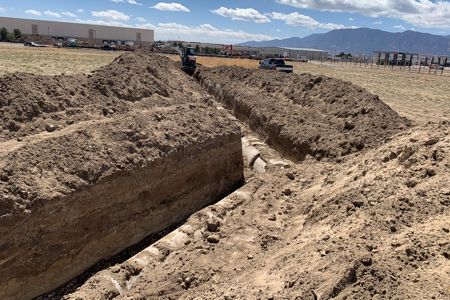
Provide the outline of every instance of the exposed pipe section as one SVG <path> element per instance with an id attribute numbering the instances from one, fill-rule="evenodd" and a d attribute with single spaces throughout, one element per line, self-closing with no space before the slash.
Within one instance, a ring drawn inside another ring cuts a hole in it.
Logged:
<path id="1" fill-rule="evenodd" d="M 260 152 L 258 149 L 251 145 L 251 144 L 245 137 L 243 138 L 242 139 L 242 149 L 244 160 L 248 167 L 253 169 L 256 172 L 262 174 L 260 173 L 265 173 L 267 164 L 262 157 Z"/>

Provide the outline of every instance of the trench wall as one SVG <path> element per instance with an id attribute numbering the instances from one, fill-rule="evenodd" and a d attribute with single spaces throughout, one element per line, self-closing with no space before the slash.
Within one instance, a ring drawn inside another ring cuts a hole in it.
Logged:
<path id="1" fill-rule="evenodd" d="M 194 212 L 228 194 L 240 186 L 243 180 L 241 143 L 239 130 L 224 130 L 225 134 L 216 134 L 210 138 L 172 149 L 167 155 L 155 160 L 143 167 L 137 167 L 112 173 L 95 184 L 64 196 L 58 196 L 36 203 L 29 214 L 20 218 L 0 218 L 0 299 L 28 299 L 49 291 L 55 288 L 81 273 L 101 259 L 111 256 L 138 242 L 148 235 L 162 230 L 181 221 Z"/>

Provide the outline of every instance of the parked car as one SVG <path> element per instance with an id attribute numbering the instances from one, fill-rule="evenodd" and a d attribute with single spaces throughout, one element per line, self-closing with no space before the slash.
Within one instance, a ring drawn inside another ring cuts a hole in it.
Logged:
<path id="1" fill-rule="evenodd" d="M 38 44 L 34 42 L 26 41 L 25 43 L 24 41 L 24 46 L 35 47 L 45 47 L 45 46 Z"/>
<path id="2" fill-rule="evenodd" d="M 280 72 L 291 73 L 293 72 L 293 66 L 291 65 L 286 65 L 284 59 L 275 58 L 271 58 L 260 61 L 260 64 L 259 69 L 270 70 L 275 70 Z"/>
<path id="3" fill-rule="evenodd" d="M 105 45 L 100 49 L 107 51 L 116 51 L 116 47 L 115 45 L 111 46 L 109 45 Z"/>

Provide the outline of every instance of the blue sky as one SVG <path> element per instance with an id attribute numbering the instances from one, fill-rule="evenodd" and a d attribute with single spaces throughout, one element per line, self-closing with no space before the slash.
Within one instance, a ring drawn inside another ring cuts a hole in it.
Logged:
<path id="1" fill-rule="evenodd" d="M 366 27 L 380 29 L 393 32 L 412 30 L 437 34 L 450 35 L 450 1 L 414 0 L 211 0 L 190 0 L 155 1 L 143 0 L 82 0 L 78 1 L 64 0 L 0 0 L 0 15 L 2 16 L 103 24 L 149 28 L 153 28 L 157 39 L 171 39 L 208 42 L 235 43 L 250 40 L 264 40 L 297 36 L 302 37 L 315 33 L 325 32 L 333 29 Z"/>

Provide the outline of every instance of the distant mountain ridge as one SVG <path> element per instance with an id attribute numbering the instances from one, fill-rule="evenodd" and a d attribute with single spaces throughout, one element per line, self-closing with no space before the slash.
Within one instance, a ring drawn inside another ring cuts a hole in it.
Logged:
<path id="1" fill-rule="evenodd" d="M 375 29 L 362 28 L 356 29 L 342 29 L 334 30 L 321 34 L 313 34 L 303 38 L 296 37 L 258 42 L 252 41 L 239 44 L 244 46 L 263 47 L 311 48 L 325 50 L 331 53 L 338 53 L 343 52 L 355 54 L 371 54 L 376 50 L 399 51 L 433 55 L 445 55 L 450 56 L 450 36 L 443 36 L 413 31 L 409 31 L 393 33 Z"/>

